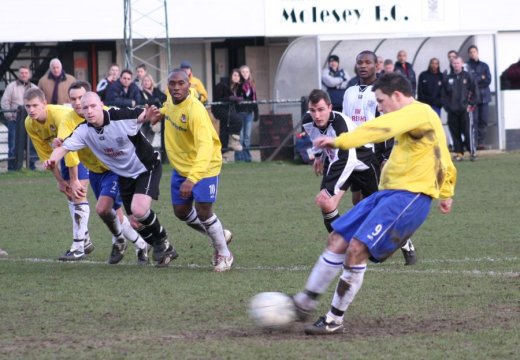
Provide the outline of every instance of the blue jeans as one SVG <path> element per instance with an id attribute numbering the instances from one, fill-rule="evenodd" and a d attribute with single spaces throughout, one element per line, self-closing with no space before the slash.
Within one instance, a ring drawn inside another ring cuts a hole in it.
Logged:
<path id="1" fill-rule="evenodd" d="M 243 150 L 239 152 L 235 152 L 235 161 L 240 161 L 251 162 L 251 155 L 249 150 L 250 148 L 251 140 L 252 126 L 254 118 L 254 112 L 244 113 L 242 112 L 238 114 L 243 118 L 243 124 L 240 135 L 241 139 L 241 143 L 243 147 Z"/>
<path id="2" fill-rule="evenodd" d="M 15 159 L 16 153 L 16 137 L 17 125 L 16 121 L 6 121 L 6 125 L 8 129 L 8 170 L 11 171 L 15 170 L 16 163 Z M 35 170 L 35 159 L 37 158 L 37 154 L 31 141 L 30 142 L 30 163 L 29 165 L 31 170 Z M 26 144 L 24 143 L 19 145 L 25 148 Z"/>

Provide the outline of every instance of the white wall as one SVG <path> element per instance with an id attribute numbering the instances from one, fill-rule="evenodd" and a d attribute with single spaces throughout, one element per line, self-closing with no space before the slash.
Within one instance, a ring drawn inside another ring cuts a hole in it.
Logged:
<path id="1" fill-rule="evenodd" d="M 224 37 L 328 35 L 338 34 L 342 35 L 383 34 L 388 38 L 392 35 L 422 37 L 430 33 L 456 32 L 475 33 L 482 31 L 518 31 L 518 0 L 477 1 L 473 0 L 360 0 L 351 1 L 339 0 L 171 0 L 167 3 L 169 31 L 170 38 L 209 38 Z M 113 39 L 123 39 L 124 0 L 91 0 L 87 2 L 76 0 L 1 0 L 2 14 L 9 14 L 13 16 L 3 16 L 0 22 L 0 42 L 57 41 Z M 132 8 L 140 11 L 132 13 L 134 38 L 159 38 L 164 29 L 165 17 L 162 8 L 165 0 L 133 0 Z M 284 18 L 284 14 L 292 14 L 294 10 L 295 18 Z M 336 18 L 334 14 L 349 14 L 344 18 Z M 149 14 L 148 20 L 140 14 Z M 391 16 L 395 6 L 395 19 Z M 376 10 L 381 14 L 377 20 Z"/>

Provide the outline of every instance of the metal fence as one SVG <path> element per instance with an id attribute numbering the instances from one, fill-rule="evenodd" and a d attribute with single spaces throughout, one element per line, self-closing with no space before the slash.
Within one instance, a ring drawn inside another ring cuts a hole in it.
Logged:
<path id="1" fill-rule="evenodd" d="M 234 102 L 210 102 L 206 106 L 219 133 L 223 147 L 223 151 L 231 150 L 227 147 L 227 138 L 230 134 L 230 131 L 233 127 L 232 122 L 240 121 L 241 115 L 245 112 L 254 112 L 255 121 L 253 122 L 251 142 L 250 150 L 260 150 L 261 161 L 282 160 L 290 160 L 294 159 L 294 136 L 301 131 L 301 120 L 306 110 L 306 102 L 304 98 L 299 99 L 273 100 L 259 100 L 255 102 L 248 101 Z"/>

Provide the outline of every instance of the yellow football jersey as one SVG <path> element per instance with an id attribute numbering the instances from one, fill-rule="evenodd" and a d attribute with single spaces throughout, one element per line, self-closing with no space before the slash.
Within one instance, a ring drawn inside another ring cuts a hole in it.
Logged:
<path id="1" fill-rule="evenodd" d="M 40 160 L 44 161 L 49 159 L 53 149 L 52 146 L 52 141 L 57 137 L 62 122 L 70 116 L 74 111 L 72 108 L 60 105 L 46 105 L 47 116 L 44 123 L 34 120 L 27 116 L 25 120 L 25 127 L 27 132 L 31 139 Z M 73 167 L 78 165 L 80 161 L 76 152 L 69 152 L 65 157 L 65 162 L 67 167 Z"/>
<path id="2" fill-rule="evenodd" d="M 176 170 L 181 175 L 196 183 L 203 178 L 217 176 L 220 172 L 222 164 L 221 145 L 220 140 L 205 108 L 203 104 L 192 96 L 188 96 L 181 104 L 175 105 L 170 98 L 161 109 L 161 113 L 165 115 L 165 147 L 170 163 Z"/>
<path id="3" fill-rule="evenodd" d="M 395 137 L 395 143 L 391 154 L 382 171 L 380 185 L 380 189 L 406 190 L 417 193 L 423 193 L 432 197 L 444 199 L 453 197 L 457 172 L 450 155 L 446 141 L 446 137 L 439 118 L 429 105 L 414 101 L 413 103 L 393 112 L 385 114 L 363 124 L 351 132 L 343 133 L 335 139 L 335 146 L 342 149 L 358 147 L 367 143 L 376 143 Z"/>

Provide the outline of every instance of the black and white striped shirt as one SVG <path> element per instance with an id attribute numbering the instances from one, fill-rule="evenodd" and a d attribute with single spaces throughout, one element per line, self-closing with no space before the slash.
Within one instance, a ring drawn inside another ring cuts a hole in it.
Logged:
<path id="1" fill-rule="evenodd" d="M 85 121 L 77 127 L 70 136 L 65 139 L 62 146 L 69 151 L 75 151 L 88 146 L 96 156 L 115 173 L 123 177 L 135 179 L 144 172 L 151 170 L 160 163 L 160 156 L 140 131 L 141 125 L 136 120 L 144 109 L 134 108 L 126 108 L 122 109 L 112 108 L 104 111 L 103 127 L 97 128 Z"/>

